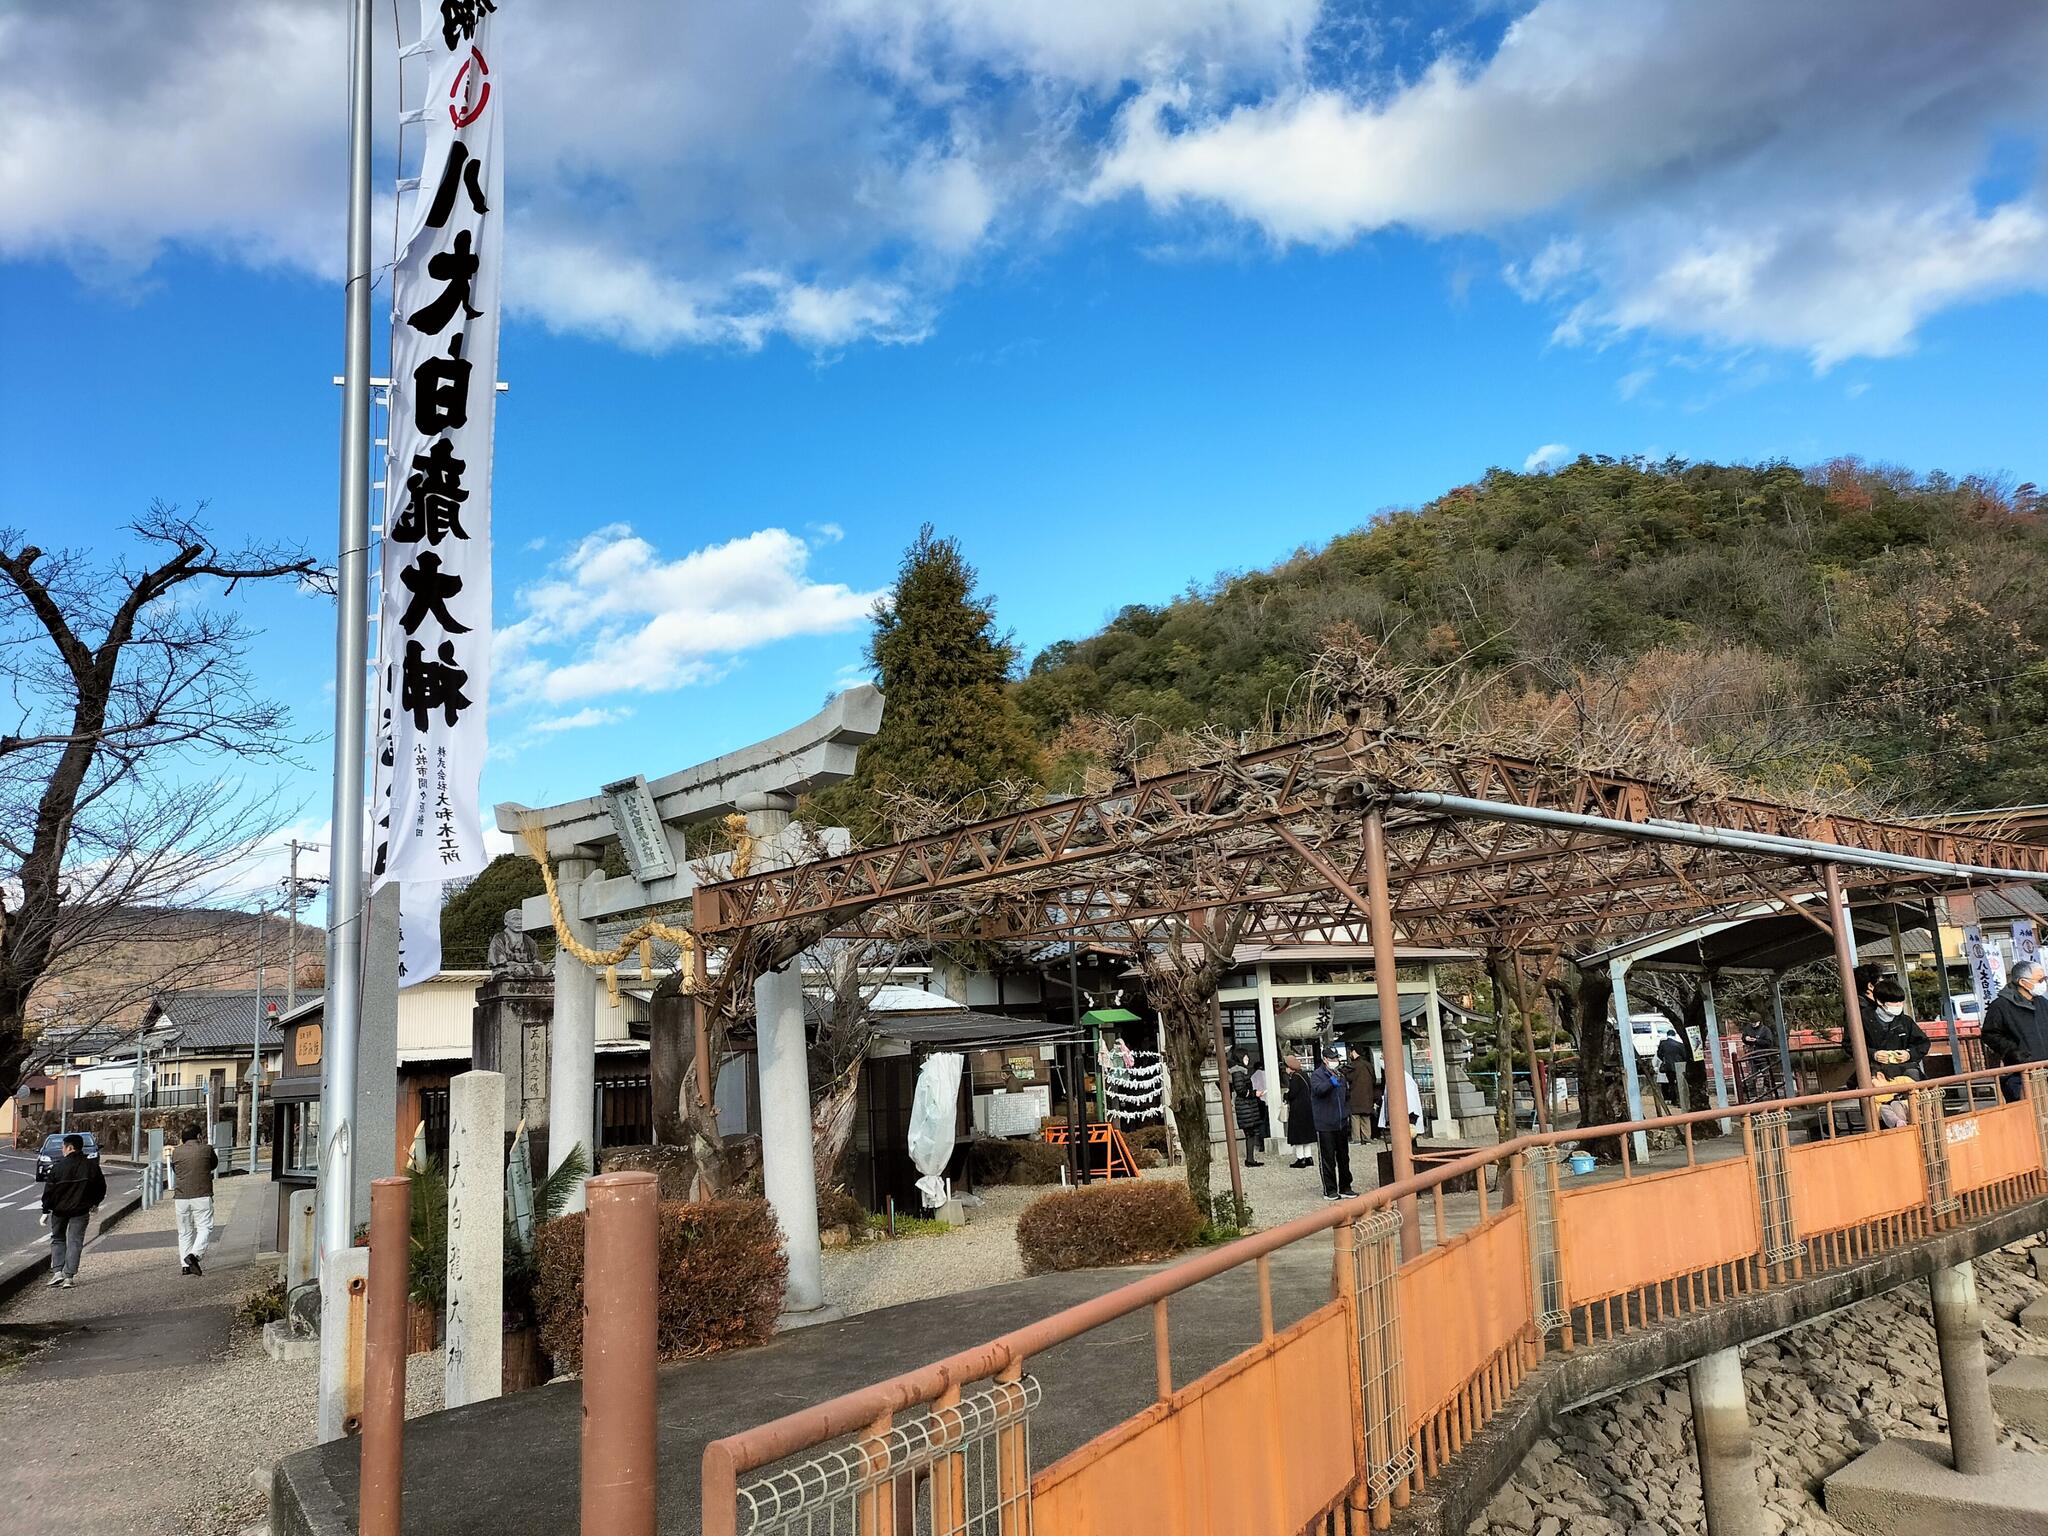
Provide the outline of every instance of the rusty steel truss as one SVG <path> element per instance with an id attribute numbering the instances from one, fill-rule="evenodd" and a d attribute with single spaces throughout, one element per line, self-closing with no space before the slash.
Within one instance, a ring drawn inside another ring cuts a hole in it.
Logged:
<path id="1" fill-rule="evenodd" d="M 1133 946 L 1155 941 L 1164 924 L 1224 908 L 1242 913 L 1246 943 L 1364 942 L 1366 922 L 1359 893 L 1374 882 L 1363 835 L 1368 816 L 1382 817 L 1395 932 L 1403 943 L 1567 951 L 1776 898 L 1789 886 L 1819 887 L 1827 864 L 1857 891 L 1887 893 L 2048 879 L 2048 849 L 1971 831 L 1868 819 L 1383 732 L 1334 730 L 893 843 L 698 888 L 693 926 L 712 945 L 729 945 L 749 930 L 782 925 L 941 939 L 1024 941 L 1071 937 Z"/>

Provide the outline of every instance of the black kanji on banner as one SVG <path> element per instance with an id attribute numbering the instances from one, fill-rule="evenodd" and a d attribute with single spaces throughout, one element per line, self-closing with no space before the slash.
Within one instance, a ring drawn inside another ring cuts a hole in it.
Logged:
<path id="1" fill-rule="evenodd" d="M 472 39 L 484 15 L 496 12 L 495 0 L 441 0 L 442 32 L 445 47 L 454 49 L 458 42 Z"/>

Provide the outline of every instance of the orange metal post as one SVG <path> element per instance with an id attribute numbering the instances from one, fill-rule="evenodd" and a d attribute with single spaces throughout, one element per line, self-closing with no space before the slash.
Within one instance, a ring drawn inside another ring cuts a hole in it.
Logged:
<path id="1" fill-rule="evenodd" d="M 1161 1296 L 1153 1305 L 1155 1356 L 1155 1380 L 1158 1401 L 1165 1402 L 1171 1398 L 1173 1391 L 1170 1336 L 1167 1300 Z"/>
<path id="2" fill-rule="evenodd" d="M 1402 1183 L 1414 1177 L 1414 1163 L 1406 1093 L 1405 1055 L 1402 1048 L 1399 995 L 1389 873 L 1383 814 L 1376 808 L 1364 817 L 1364 848 L 1368 881 L 1368 922 L 1379 1005 L 1382 1052 L 1385 1065 L 1382 1088 L 1391 1147 L 1394 1182 Z M 1416 1257 L 1421 1250 L 1418 1202 L 1412 1193 L 1399 1200 L 1402 1257 Z"/>
<path id="3" fill-rule="evenodd" d="M 410 1259 L 410 1181 L 400 1176 L 375 1179 L 371 1185 L 370 1274 L 364 1356 L 365 1379 L 359 1470 L 359 1531 L 362 1536 L 398 1536 L 401 1528 L 406 1339 Z"/>
<path id="4" fill-rule="evenodd" d="M 631 1171 L 593 1177 L 586 1186 L 581 1482 L 581 1530 L 588 1536 L 655 1536 L 656 1414 L 657 1179 L 651 1171 Z"/>
<path id="5" fill-rule="evenodd" d="M 1836 957 L 1845 1010 L 1846 1038 L 1859 1089 L 1868 1090 L 1874 1084 L 1858 1001 L 1854 974 L 1855 960 L 1852 928 L 1838 869 L 1833 863 L 1822 866 Z M 1877 1129 L 1874 1099 L 1864 1099 L 1866 1129 Z"/>

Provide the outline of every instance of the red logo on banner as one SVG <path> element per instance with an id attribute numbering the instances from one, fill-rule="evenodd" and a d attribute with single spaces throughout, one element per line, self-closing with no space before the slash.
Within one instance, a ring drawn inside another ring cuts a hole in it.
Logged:
<path id="1" fill-rule="evenodd" d="M 451 85 L 449 111 L 452 123 L 459 129 L 474 122 L 484 111 L 490 94 L 489 68 L 479 50 L 472 45 L 469 59 L 464 62 Z M 465 112 L 461 104 L 471 93 L 475 99 Z"/>

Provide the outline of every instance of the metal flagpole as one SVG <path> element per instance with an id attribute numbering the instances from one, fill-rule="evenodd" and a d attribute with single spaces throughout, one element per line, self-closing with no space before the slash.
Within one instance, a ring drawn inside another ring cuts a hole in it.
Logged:
<path id="1" fill-rule="evenodd" d="M 331 864 L 328 908 L 319 1177 L 319 1247 L 322 1254 L 345 1252 L 350 1245 L 354 1157 L 352 1137 L 356 1092 L 364 906 L 363 851 L 369 518 L 371 319 L 372 14 L 370 0 L 350 0 L 348 200 L 344 372 L 340 472 Z"/>

